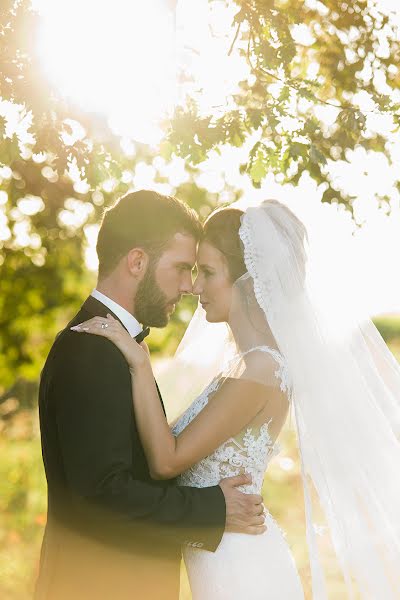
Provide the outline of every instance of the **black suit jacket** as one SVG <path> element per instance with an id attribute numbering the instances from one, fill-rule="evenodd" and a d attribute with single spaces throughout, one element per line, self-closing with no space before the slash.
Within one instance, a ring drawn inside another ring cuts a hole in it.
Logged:
<path id="1" fill-rule="evenodd" d="M 103 337 L 70 331 L 70 327 L 96 315 L 105 316 L 110 310 L 94 298 L 89 296 L 77 315 L 57 337 L 51 349 L 42 372 L 39 395 L 39 409 L 43 458 L 48 486 L 48 518 L 42 547 L 39 576 L 36 588 L 36 600 L 130 600 L 134 598 L 177 599 L 179 592 L 180 545 L 189 540 L 200 542 L 212 552 L 218 545 L 225 526 L 225 502 L 220 486 L 200 489 L 178 486 L 173 482 L 156 482 L 151 480 L 147 463 L 136 427 L 132 401 L 131 377 L 128 366 L 122 354 L 113 343 Z"/>

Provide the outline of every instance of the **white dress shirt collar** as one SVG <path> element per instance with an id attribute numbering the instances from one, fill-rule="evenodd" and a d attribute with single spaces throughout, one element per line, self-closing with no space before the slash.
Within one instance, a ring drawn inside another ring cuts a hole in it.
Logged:
<path id="1" fill-rule="evenodd" d="M 114 301 L 109 298 L 105 295 L 96 289 L 94 289 L 90 295 L 99 301 L 107 307 L 119 318 L 122 323 L 126 328 L 132 337 L 136 337 L 143 329 L 135 317 L 124 308 Z"/>

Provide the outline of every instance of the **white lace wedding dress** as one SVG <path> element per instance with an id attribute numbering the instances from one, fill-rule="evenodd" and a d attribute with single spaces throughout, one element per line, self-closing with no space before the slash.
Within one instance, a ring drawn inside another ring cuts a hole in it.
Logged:
<path id="1" fill-rule="evenodd" d="M 191 546 L 184 546 L 183 554 L 189 578 L 193 600 L 304 600 L 301 582 L 292 556 L 283 534 L 271 515 L 267 511 L 266 520 L 267 530 L 264 534 L 256 536 L 226 532 L 223 536 L 220 545 L 214 553 Z M 222 478 L 246 472 L 252 476 L 252 485 L 242 487 L 242 491 L 249 493 L 260 493 L 265 472 L 272 457 L 277 453 L 278 447 L 271 441 L 267 422 L 257 429 L 248 428 L 234 438 L 229 439 L 216 450 L 180 476 L 178 481 L 181 486 L 204 487 L 217 485 Z M 187 426 L 206 405 L 211 395 L 217 391 L 222 379 L 213 380 L 174 425 L 173 432 L 176 436 Z M 288 391 L 289 384 L 282 356 L 275 350 L 265 347 L 256 349 L 270 354 L 275 361 L 277 366 L 275 373 L 282 391 Z"/>

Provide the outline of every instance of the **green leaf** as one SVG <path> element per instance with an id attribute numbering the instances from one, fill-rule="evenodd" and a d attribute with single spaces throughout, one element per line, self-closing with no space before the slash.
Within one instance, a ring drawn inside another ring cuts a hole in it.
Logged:
<path id="1" fill-rule="evenodd" d="M 251 178 L 253 183 L 260 183 L 265 177 L 268 172 L 271 165 L 270 162 L 271 149 L 266 146 L 260 142 L 257 142 L 250 152 L 250 159 L 248 167 L 248 172 Z"/>
<path id="2" fill-rule="evenodd" d="M 250 176 L 253 182 L 261 182 L 267 174 L 268 168 L 266 164 L 265 160 L 261 153 L 258 153 L 257 158 L 253 161 L 249 171 Z"/>
<path id="3" fill-rule="evenodd" d="M 325 156 L 313 143 L 310 147 L 309 152 L 309 157 L 312 163 L 313 163 L 321 165 L 326 165 L 327 161 Z"/>

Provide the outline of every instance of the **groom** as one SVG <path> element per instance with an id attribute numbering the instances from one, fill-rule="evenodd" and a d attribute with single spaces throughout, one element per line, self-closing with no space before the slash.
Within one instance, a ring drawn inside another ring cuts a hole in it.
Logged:
<path id="1" fill-rule="evenodd" d="M 260 533 L 261 496 L 245 496 L 235 488 L 249 481 L 243 476 L 223 480 L 219 486 L 201 489 L 177 486 L 174 481 L 152 481 L 135 424 L 132 400 L 131 376 L 126 361 L 114 344 L 99 336 L 73 334 L 69 327 L 95 316 L 105 316 L 109 312 L 139 341 L 146 335 L 139 323 L 164 328 L 182 295 L 192 291 L 191 273 L 196 257 L 196 245 L 201 233 L 201 226 L 194 212 L 179 200 L 150 191 L 139 191 L 125 196 L 105 214 L 98 237 L 99 274 L 97 287 L 85 302 L 76 316 L 56 338 L 42 372 L 39 399 L 42 452 L 48 486 L 48 518 L 42 547 L 39 576 L 36 588 L 35 600 L 177 600 L 179 595 L 180 545 L 185 542 L 215 552 L 225 529 L 247 533 Z"/>

